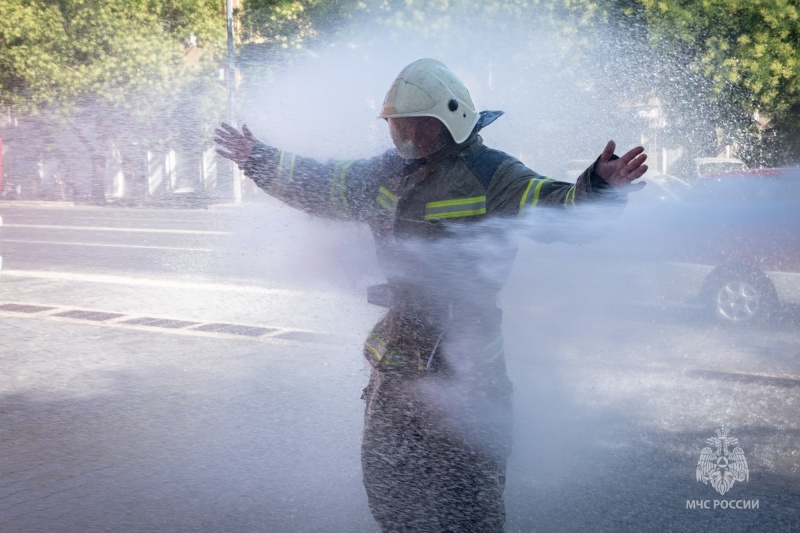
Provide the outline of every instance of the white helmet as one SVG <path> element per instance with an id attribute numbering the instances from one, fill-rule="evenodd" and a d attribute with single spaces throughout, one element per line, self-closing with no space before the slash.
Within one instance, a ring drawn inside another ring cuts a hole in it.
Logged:
<path id="1" fill-rule="evenodd" d="M 400 73 L 387 93 L 379 117 L 384 118 L 411 117 L 433 117 L 439 119 L 450 132 L 456 143 L 462 143 L 467 139 L 478 121 L 478 116 L 468 91 L 460 79 L 441 62 L 433 59 L 420 59 L 405 67 Z"/>

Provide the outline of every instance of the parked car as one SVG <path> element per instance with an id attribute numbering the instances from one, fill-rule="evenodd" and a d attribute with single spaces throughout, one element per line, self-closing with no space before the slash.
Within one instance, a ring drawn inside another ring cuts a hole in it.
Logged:
<path id="1" fill-rule="evenodd" d="M 730 158 L 715 157 L 711 158 L 694 158 L 694 170 L 695 178 L 706 178 L 729 174 L 735 174 L 738 172 L 747 170 L 748 166 L 741 160 L 736 158 Z"/>
<path id="2" fill-rule="evenodd" d="M 756 174 L 749 173 L 733 174 L 696 183 L 683 202 L 669 205 L 665 216 L 660 219 L 662 226 L 659 230 L 662 241 L 660 248 L 663 258 L 703 274 L 695 290 L 698 301 L 706 306 L 715 317 L 723 321 L 741 323 L 754 322 L 766 318 L 781 305 L 789 303 L 800 304 L 800 169 L 786 169 L 780 172 Z"/>

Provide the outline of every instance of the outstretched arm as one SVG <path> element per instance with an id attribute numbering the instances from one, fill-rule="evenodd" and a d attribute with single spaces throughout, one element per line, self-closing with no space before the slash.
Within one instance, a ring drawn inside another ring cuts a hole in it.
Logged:
<path id="1" fill-rule="evenodd" d="M 585 242 L 594 239 L 610 230 L 613 221 L 626 205 L 627 194 L 644 186 L 630 184 L 646 172 L 644 148 L 637 147 L 627 152 L 621 157 L 614 155 L 615 143 L 610 140 L 596 161 L 579 176 L 576 183 L 556 181 L 538 174 L 511 157 L 500 165 L 487 193 L 487 202 L 489 210 L 499 214 L 518 217 L 524 225 L 523 233 L 537 241 L 550 242 L 554 241 Z"/>
<path id="2" fill-rule="evenodd" d="M 366 160 L 331 161 L 323 162 L 276 149 L 258 141 L 245 125 L 241 131 L 224 123 L 214 131 L 218 154 L 235 162 L 263 191 L 291 206 L 313 215 L 329 218 L 365 220 L 378 205 L 376 201 L 379 195 L 380 179 L 396 174 L 402 161 L 396 154 L 388 153 Z"/>

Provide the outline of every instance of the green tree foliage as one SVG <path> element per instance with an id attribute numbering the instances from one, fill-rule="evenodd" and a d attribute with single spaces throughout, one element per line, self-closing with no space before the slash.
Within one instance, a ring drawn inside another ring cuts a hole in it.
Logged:
<path id="1" fill-rule="evenodd" d="M 598 85 L 619 95 L 621 101 L 645 101 L 651 95 L 667 100 L 673 119 L 683 123 L 679 136 L 696 134 L 693 118 L 701 116 L 715 124 L 720 144 L 739 144 L 754 163 L 779 164 L 800 158 L 800 5 L 797 0 L 445 0 L 389 2 L 376 0 L 362 3 L 375 12 L 383 12 L 385 21 L 408 28 L 446 25 L 452 12 L 468 12 L 483 24 L 506 20 L 545 19 L 569 37 L 561 43 L 564 55 L 572 58 L 563 69 L 586 69 L 596 73 Z M 587 54 L 599 41 L 609 47 L 607 65 L 597 61 L 596 55 Z M 621 60 L 627 62 L 628 76 L 613 75 Z M 639 78 L 630 74 L 637 68 L 643 73 Z"/>
<path id="2" fill-rule="evenodd" d="M 646 22 L 652 48 L 681 63 L 689 73 L 701 76 L 710 88 L 708 99 L 728 110 L 733 122 L 738 118 L 738 127 L 721 128 L 726 143 L 733 142 L 743 147 L 745 156 L 757 164 L 784 164 L 800 159 L 800 123 L 797 118 L 800 113 L 800 5 L 794 0 L 636 0 L 640 4 L 634 13 Z"/>
<path id="3" fill-rule="evenodd" d="M 123 107 L 130 106 L 137 96 L 165 95 L 179 88 L 182 81 L 192 77 L 191 69 L 182 58 L 190 34 L 196 34 L 199 43 L 213 49 L 221 43 L 224 36 L 224 16 L 216 0 L 59 0 L 6 0 L 0 23 L 0 103 L 13 106 L 18 112 L 33 111 L 75 103 L 77 98 L 90 97 L 96 101 Z"/>
<path id="4" fill-rule="evenodd" d="M 22 121 L 35 122 L 44 137 L 66 126 L 79 138 L 92 162 L 92 198 L 103 201 L 102 171 L 109 141 L 115 141 L 129 161 L 141 160 L 148 144 L 179 138 L 202 139 L 218 120 L 224 101 L 224 90 L 217 82 L 216 58 L 224 46 L 225 18 L 223 6 L 216 0 L 4 0 L 0 22 L 0 105 L 9 106 Z"/>
<path id="5" fill-rule="evenodd" d="M 653 43 L 658 47 L 676 47 L 688 57 L 690 68 L 703 74 L 712 82 L 715 93 L 723 97 L 733 97 L 752 112 L 756 110 L 780 117 L 800 102 L 800 5 L 794 0 L 641 0 Z"/>
<path id="6" fill-rule="evenodd" d="M 241 25 L 240 39 L 244 43 L 251 45 L 265 45 L 281 49 L 292 48 L 296 49 L 321 36 L 330 25 L 334 25 L 354 9 L 358 9 L 358 5 L 354 2 L 330 0 L 244 0 L 241 9 L 237 15 Z"/>
<path id="7" fill-rule="evenodd" d="M 770 115 L 782 115 L 800 101 L 800 8 L 795 0 L 426 0 L 243 0 L 238 14 L 239 44 L 282 49 L 301 47 L 363 16 L 387 27 L 419 28 L 421 32 L 447 25 L 453 14 L 468 14 L 482 23 L 548 15 L 580 44 L 592 40 L 588 30 L 643 23 L 655 48 L 688 58 L 688 67 L 710 79 L 719 98 L 735 98 L 743 105 Z M 33 108 L 88 93 L 110 102 L 129 103 L 131 93 L 164 93 L 186 74 L 187 68 L 181 58 L 189 35 L 197 35 L 199 45 L 218 51 L 224 42 L 224 2 L 219 0 L 6 0 L 0 23 L 0 97 L 2 104 Z"/>
<path id="8" fill-rule="evenodd" d="M 692 91 L 705 96 L 721 109 L 737 109 L 745 118 L 757 111 L 773 119 L 769 126 L 789 133 L 798 129 L 796 117 L 800 108 L 800 6 L 793 0 L 242 0 L 237 15 L 237 46 L 243 64 L 281 63 L 277 55 L 308 46 L 352 25 L 367 22 L 383 29 L 428 32 L 447 28 L 455 17 L 467 17 L 483 25 L 494 25 L 501 32 L 504 24 L 546 19 L 560 28 L 570 38 L 562 40 L 565 69 L 615 69 L 593 59 L 581 65 L 582 50 L 595 46 L 599 34 L 619 34 L 609 58 L 638 55 L 641 69 L 651 73 L 634 84 L 610 76 L 605 89 L 618 91 L 621 99 L 634 100 L 654 92 L 680 105 L 670 80 L 691 78 Z M 215 75 L 225 43 L 224 4 L 223 0 L 4 0 L 0 22 L 0 105 L 12 106 L 18 112 L 58 109 L 87 102 L 113 110 L 125 123 L 142 123 L 174 118 L 178 113 L 201 130 L 214 122 L 224 97 Z M 187 41 L 194 34 L 203 53 L 194 50 L 187 61 Z M 468 35 L 452 36 L 468 45 Z"/>

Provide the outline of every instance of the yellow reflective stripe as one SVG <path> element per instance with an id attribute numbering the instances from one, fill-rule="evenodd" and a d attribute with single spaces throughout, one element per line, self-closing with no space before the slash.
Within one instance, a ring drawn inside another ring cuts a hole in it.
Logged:
<path id="1" fill-rule="evenodd" d="M 377 361 L 383 363 L 383 364 L 394 365 L 398 364 L 398 362 L 389 359 L 385 360 L 383 354 L 375 347 L 367 343 L 364 345 L 372 352 L 375 357 Z"/>
<path id="2" fill-rule="evenodd" d="M 487 352 L 495 350 L 490 357 L 484 360 L 484 362 L 492 362 L 496 360 L 501 357 L 504 353 L 503 342 L 503 338 L 501 334 L 494 340 L 486 345 L 485 348 Z"/>
<path id="3" fill-rule="evenodd" d="M 430 202 L 425 205 L 430 208 L 442 207 L 455 206 L 482 202 L 485 203 L 486 197 L 484 196 L 478 196 L 469 198 L 457 199 L 446 200 Z"/>
<path id="4" fill-rule="evenodd" d="M 500 335 L 490 342 L 486 344 L 486 348 L 487 350 L 502 344 L 503 339 L 503 335 Z"/>
<path id="5" fill-rule="evenodd" d="M 574 205 L 575 201 L 576 186 L 574 185 L 569 189 L 568 189 L 564 199 L 564 205 L 571 203 Z M 572 198 L 570 200 L 570 196 L 571 194 Z"/>
<path id="6" fill-rule="evenodd" d="M 532 186 L 535 180 L 531 179 L 528 184 L 522 197 L 520 202 L 519 213 L 520 218 L 523 215 L 526 201 L 527 201 L 527 197 Z"/>
<path id="7" fill-rule="evenodd" d="M 337 162 L 334 167 L 330 190 L 330 199 L 333 210 L 350 216 L 349 206 L 345 194 L 345 181 L 347 169 L 355 163 L 355 160 Z"/>
<path id="8" fill-rule="evenodd" d="M 280 153 L 277 171 L 277 175 L 279 178 L 281 173 L 282 173 L 284 161 L 285 153 L 286 152 L 282 151 Z"/>
<path id="9" fill-rule="evenodd" d="M 425 215 L 424 220 L 429 221 L 429 220 L 449 218 L 453 218 L 469 216 L 481 215 L 486 213 L 486 208 L 485 207 L 478 209 L 461 211 L 457 211 L 439 214 L 431 214 Z"/>
<path id="10" fill-rule="evenodd" d="M 292 154 L 291 156 L 289 173 L 288 180 L 291 181 L 293 180 L 294 170 L 295 170 L 296 154 Z"/>
<path id="11" fill-rule="evenodd" d="M 520 202 L 520 208 L 518 216 L 522 218 L 527 201 L 530 194 L 530 191 L 534 184 L 533 193 L 529 206 L 533 207 L 537 206 L 539 201 L 540 196 L 543 185 L 547 182 L 552 181 L 552 179 L 548 177 L 540 177 L 536 178 L 532 178 L 529 182 Z"/>
<path id="12" fill-rule="evenodd" d="M 380 363 L 391 366 L 395 366 L 399 364 L 399 361 L 390 358 L 386 358 L 381 354 L 379 350 L 372 346 L 366 343 L 366 346 L 374 355 L 377 361 Z M 395 355 L 400 353 L 394 350 L 389 355 Z"/>
<path id="13" fill-rule="evenodd" d="M 551 180 L 548 178 L 544 178 L 542 179 L 536 179 L 537 183 L 536 187 L 534 191 L 534 196 L 530 206 L 535 207 L 538 203 L 540 194 L 543 184 L 547 181 Z"/>
<path id="14" fill-rule="evenodd" d="M 501 349 L 488 358 L 483 361 L 487 363 L 493 362 L 500 358 L 504 353 L 504 351 L 505 350 Z"/>
<path id="15" fill-rule="evenodd" d="M 365 346 L 374 354 L 375 358 L 379 361 L 382 359 L 383 355 L 379 352 L 377 348 L 368 343 L 365 343 Z"/>
<path id="16" fill-rule="evenodd" d="M 341 170 L 341 177 L 339 185 L 339 197 L 344 211 L 347 215 L 351 215 L 345 193 L 346 191 L 345 187 L 346 173 L 349 168 L 357 161 L 353 160 L 345 163 Z"/>
<path id="17" fill-rule="evenodd" d="M 369 349 L 375 357 L 377 361 L 383 364 L 394 366 L 399 364 L 399 360 L 391 357 L 386 357 L 383 352 L 386 350 L 386 343 L 382 338 L 374 336 L 370 336 L 364 346 Z M 388 355 L 399 355 L 399 351 L 393 348 Z M 374 346 L 369 343 L 372 341 L 377 341 L 378 347 Z"/>
<path id="18" fill-rule="evenodd" d="M 450 218 L 479 215 L 486 213 L 486 196 L 478 196 L 469 198 L 445 200 L 426 203 L 426 213 L 424 219 L 426 221 L 435 219 Z"/>
<path id="19" fill-rule="evenodd" d="M 284 151 L 280 151 L 278 163 L 275 177 L 267 186 L 267 191 L 271 193 L 275 188 L 279 186 L 279 182 L 281 181 L 281 175 L 283 171 L 286 152 Z"/>
<path id="20" fill-rule="evenodd" d="M 384 187 L 379 187 L 379 192 L 386 196 L 388 199 L 396 203 L 398 199 L 397 198 L 397 197 Z"/>
<path id="21" fill-rule="evenodd" d="M 376 202 L 383 207 L 391 211 L 395 210 L 398 202 L 397 197 L 384 187 L 379 187 L 379 194 L 376 199 Z"/>
<path id="22" fill-rule="evenodd" d="M 330 197 L 331 205 L 334 211 L 338 211 L 337 204 L 336 205 L 337 199 L 336 192 L 337 178 L 339 167 L 344 163 L 340 161 L 334 165 L 333 175 L 330 188 Z"/>

